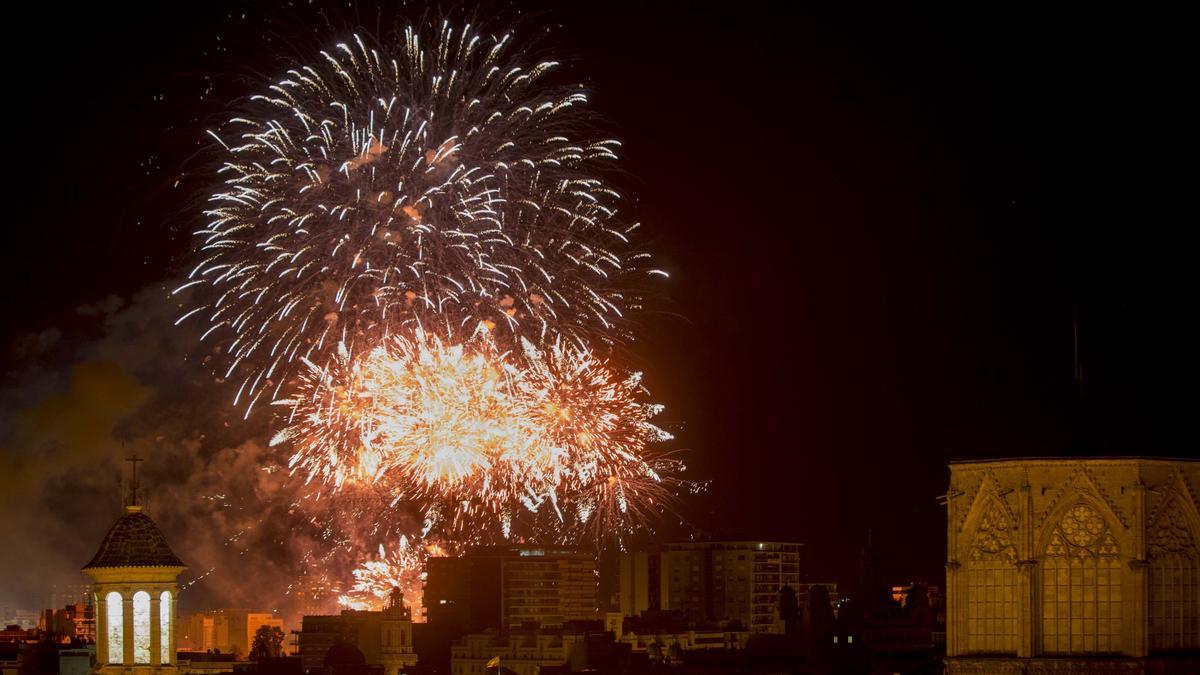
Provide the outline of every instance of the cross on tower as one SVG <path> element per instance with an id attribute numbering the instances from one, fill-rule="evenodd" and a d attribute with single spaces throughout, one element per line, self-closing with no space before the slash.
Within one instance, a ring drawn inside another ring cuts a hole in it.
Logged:
<path id="1" fill-rule="evenodd" d="M 140 458 L 134 453 L 131 457 L 127 457 L 125 461 L 130 462 L 132 466 L 131 493 L 131 506 L 138 506 L 138 498 L 137 494 L 138 490 L 138 486 L 136 469 L 138 461 L 139 462 L 145 461 L 144 458 Z"/>

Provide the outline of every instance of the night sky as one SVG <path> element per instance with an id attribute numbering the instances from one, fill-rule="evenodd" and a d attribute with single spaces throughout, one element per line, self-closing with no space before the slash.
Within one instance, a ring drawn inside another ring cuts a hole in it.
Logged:
<path id="1" fill-rule="evenodd" d="M 888 576 L 939 580 L 944 562 L 946 461 L 978 457 L 1091 454 L 1196 456 L 1200 326 L 1195 318 L 1194 206 L 1180 207 L 1194 171 L 1168 168 L 1192 163 L 1185 120 L 1182 25 L 1167 18 L 1001 4 L 989 8 L 805 5 L 787 11 L 740 2 L 712 9 L 645 1 L 521 4 L 527 26 L 557 25 L 553 40 L 624 143 L 625 181 L 662 267 L 670 271 L 667 311 L 644 318 L 643 341 L 635 350 L 696 479 L 712 481 L 708 493 L 683 510 L 695 530 L 721 537 L 771 537 L 806 542 L 810 576 L 852 582 L 848 571 L 870 528 Z M 271 49 L 299 25 L 317 30 L 310 8 L 279 12 L 272 3 L 137 9 L 108 4 L 70 10 L 35 2 L 15 10 L 9 30 L 37 36 L 34 47 L 8 46 L 8 175 L 5 259 L 4 383 L 0 396 L 0 462 L 29 476 L 54 468 L 28 459 L 45 449 L 30 437 L 27 411 L 63 391 L 77 365 L 116 342 L 112 319 L 178 274 L 198 221 L 204 126 L 260 72 L 272 72 Z M 122 419 L 132 407 L 100 413 L 106 470 L 115 470 L 113 445 L 142 432 Z M 72 483 L 64 473 L 5 505 L 9 520 L 20 520 Z M 163 335 L 153 360 L 184 362 L 187 341 Z M 123 365 L 131 392 L 163 389 Z M 1073 316 L 1077 316 L 1083 388 L 1074 376 Z M 71 461 L 86 468 L 90 440 L 81 440 Z M 257 432 L 225 421 L 230 438 Z M 102 534 L 79 527 L 85 550 Z M 362 4 L 337 16 L 373 16 Z M 197 421 L 227 414 L 202 410 Z"/>

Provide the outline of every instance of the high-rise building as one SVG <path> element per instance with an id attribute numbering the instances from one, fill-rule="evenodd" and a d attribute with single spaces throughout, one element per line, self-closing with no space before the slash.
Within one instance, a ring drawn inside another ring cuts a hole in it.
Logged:
<path id="1" fill-rule="evenodd" d="M 1200 672 L 1200 551 L 1200 521 L 1196 489 L 1200 482 L 1200 461 L 1139 458 L 1041 459 L 953 462 L 946 500 L 948 511 L 946 666 L 949 673 L 1037 672 Z"/>
<path id="2" fill-rule="evenodd" d="M 179 623 L 178 644 L 180 649 L 198 652 L 209 652 L 218 649 L 216 633 L 216 618 L 214 614 L 209 612 L 198 612 L 181 616 Z"/>
<path id="3" fill-rule="evenodd" d="M 501 626 L 501 558 L 488 556 L 460 556 L 456 557 L 430 557 L 426 563 L 426 579 L 423 595 L 423 604 L 427 621 L 432 625 L 452 628 L 459 632 L 475 632 Z"/>
<path id="4" fill-rule="evenodd" d="M 436 557 L 428 560 L 424 602 L 430 624 L 452 625 L 467 631 L 480 631 L 489 628 L 514 628 L 526 626 L 557 627 L 568 621 L 595 620 L 599 618 L 597 597 L 598 587 L 595 557 L 590 550 L 557 547 L 479 547 L 460 557 Z"/>
<path id="5" fill-rule="evenodd" d="M 620 610 L 625 616 L 634 616 L 646 611 L 669 610 L 681 612 L 692 621 L 737 620 L 753 632 L 774 632 L 781 629 L 777 624 L 779 592 L 786 585 L 798 590 L 800 583 L 800 543 L 753 541 L 706 541 L 669 543 L 648 551 L 622 553 L 618 567 L 618 602 Z"/>

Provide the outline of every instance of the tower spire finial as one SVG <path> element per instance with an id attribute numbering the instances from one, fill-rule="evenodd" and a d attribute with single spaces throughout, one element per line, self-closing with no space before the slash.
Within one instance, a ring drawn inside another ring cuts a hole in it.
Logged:
<path id="1" fill-rule="evenodd" d="M 139 457 L 134 453 L 131 457 L 127 457 L 125 461 L 130 462 L 132 466 L 131 491 L 131 495 L 130 506 L 140 506 L 138 502 L 138 491 L 137 468 L 137 463 L 145 460 Z"/>

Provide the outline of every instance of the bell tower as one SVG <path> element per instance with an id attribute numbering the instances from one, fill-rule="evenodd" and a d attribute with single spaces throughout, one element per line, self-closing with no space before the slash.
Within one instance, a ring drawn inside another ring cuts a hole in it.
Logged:
<path id="1" fill-rule="evenodd" d="M 178 673 L 176 662 L 178 576 L 186 567 L 172 551 L 160 529 L 143 511 L 137 496 L 136 464 L 142 460 L 135 455 L 127 459 L 133 466 L 130 501 L 123 514 L 109 530 L 95 555 L 81 570 L 92 579 L 93 604 L 96 613 L 97 659 L 92 671 L 98 675 L 174 675 Z"/>
<path id="2" fill-rule="evenodd" d="M 407 666 L 416 666 L 417 656 L 413 649 L 411 611 L 404 603 L 403 595 L 399 588 L 393 588 L 386 605 L 382 612 L 381 631 L 381 659 L 385 675 L 400 675 Z"/>

